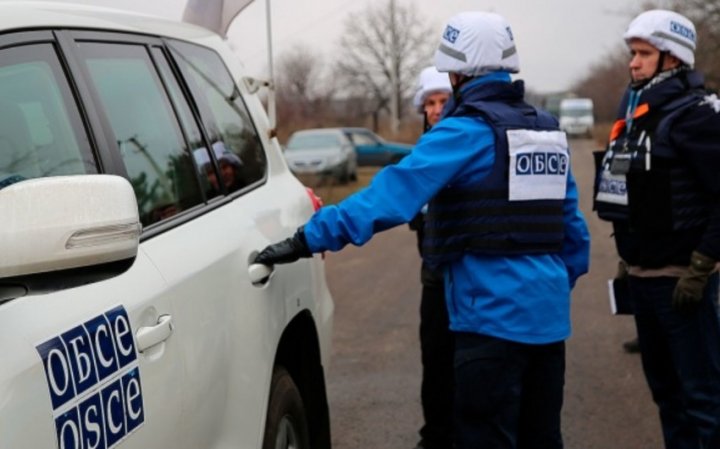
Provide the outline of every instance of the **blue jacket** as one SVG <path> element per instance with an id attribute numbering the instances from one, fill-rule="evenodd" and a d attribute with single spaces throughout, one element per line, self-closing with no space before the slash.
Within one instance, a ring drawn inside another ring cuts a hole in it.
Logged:
<path id="1" fill-rule="evenodd" d="M 559 254 L 527 255 L 507 257 L 468 255 L 445 267 L 445 287 L 451 329 L 458 332 L 471 332 L 529 344 L 543 344 L 565 340 L 570 334 L 570 291 L 578 277 L 588 271 L 589 255 L 589 236 L 584 219 L 578 208 L 578 196 L 575 182 L 571 172 L 568 177 L 567 197 L 564 203 L 565 237 L 563 249 Z M 429 200 L 449 184 L 457 186 L 476 184 L 491 172 L 495 155 L 493 130 L 480 117 L 448 117 L 443 119 L 419 140 L 412 152 L 399 163 L 385 168 L 376 174 L 370 185 L 336 205 L 321 208 L 303 228 L 310 251 L 339 250 L 347 244 L 363 245 L 376 233 L 411 220 Z M 472 89 L 481 89 L 486 82 L 510 82 L 510 75 L 504 72 L 496 72 L 473 80 L 463 85 L 460 95 Z"/>

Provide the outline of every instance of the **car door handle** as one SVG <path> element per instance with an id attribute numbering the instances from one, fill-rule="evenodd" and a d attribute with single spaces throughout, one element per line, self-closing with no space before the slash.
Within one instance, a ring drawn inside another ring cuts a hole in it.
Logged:
<path id="1" fill-rule="evenodd" d="M 265 284 L 274 270 L 274 267 L 269 266 L 262 264 L 250 264 L 248 268 L 248 273 L 250 280 L 253 285 L 258 286 Z"/>
<path id="2" fill-rule="evenodd" d="M 158 319 L 157 325 L 151 326 L 141 327 L 136 331 L 136 336 L 138 351 L 142 352 L 168 339 L 172 333 L 173 329 L 173 324 L 171 315 L 161 315 Z"/>

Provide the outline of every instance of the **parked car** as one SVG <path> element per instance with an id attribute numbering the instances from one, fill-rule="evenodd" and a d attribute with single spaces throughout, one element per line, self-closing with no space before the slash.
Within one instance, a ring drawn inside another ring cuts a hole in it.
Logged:
<path id="1" fill-rule="evenodd" d="M 351 142 L 346 135 L 337 129 L 311 129 L 294 132 L 289 138 L 285 149 L 285 157 L 292 171 L 298 174 L 310 174 L 330 176 L 342 183 L 357 179 L 357 158 Z"/>
<path id="2" fill-rule="evenodd" d="M 410 153 L 412 146 L 407 144 L 386 141 L 379 136 L 368 129 L 364 128 L 340 128 L 343 132 L 351 141 L 355 149 L 357 156 L 357 163 L 361 166 L 382 166 L 399 162 L 401 159 Z"/>
<path id="3" fill-rule="evenodd" d="M 314 213 L 314 199 L 289 171 L 276 139 L 271 139 L 261 101 L 245 86 L 240 62 L 219 36 L 195 26 L 86 6 L 29 2 L 1 3 L 0 11 L 0 277 L 0 448 L 27 449 L 50 448 L 198 449 L 225 448 L 330 448 L 329 421 L 324 372 L 328 362 L 333 303 L 325 282 L 323 260 L 318 256 L 275 268 L 252 263 L 259 249 L 290 235 Z"/>

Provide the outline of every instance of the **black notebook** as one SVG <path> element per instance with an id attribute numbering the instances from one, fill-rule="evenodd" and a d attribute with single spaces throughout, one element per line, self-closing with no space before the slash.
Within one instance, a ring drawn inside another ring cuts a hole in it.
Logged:
<path id="1" fill-rule="evenodd" d="M 614 315 L 624 315 L 633 314 L 633 305 L 630 296 L 628 280 L 626 279 L 610 279 L 608 282 L 609 297 L 611 313 Z"/>

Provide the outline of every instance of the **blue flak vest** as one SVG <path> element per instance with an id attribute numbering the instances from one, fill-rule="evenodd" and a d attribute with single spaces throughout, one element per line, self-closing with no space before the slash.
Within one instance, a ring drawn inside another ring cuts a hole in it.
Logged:
<path id="1" fill-rule="evenodd" d="M 448 185 L 430 202 L 425 225 L 425 238 L 423 244 L 423 259 L 431 266 L 439 266 L 456 260 L 468 253 L 502 256 L 559 252 L 562 248 L 564 233 L 563 209 L 569 164 L 569 156 L 564 133 L 559 131 L 556 120 L 549 114 L 523 102 L 524 88 L 521 80 L 510 84 L 505 82 L 489 83 L 467 90 L 451 107 L 445 116 L 479 117 L 488 123 L 493 130 L 495 138 L 495 161 L 489 175 L 475 183 L 461 186 Z M 538 183 L 549 175 L 554 180 L 551 195 L 533 193 Z M 545 135 L 560 139 L 564 148 L 550 147 L 542 140 Z M 521 148 L 511 154 L 509 141 L 517 142 L 517 136 L 524 144 L 520 147 L 513 142 L 513 148 Z"/>

